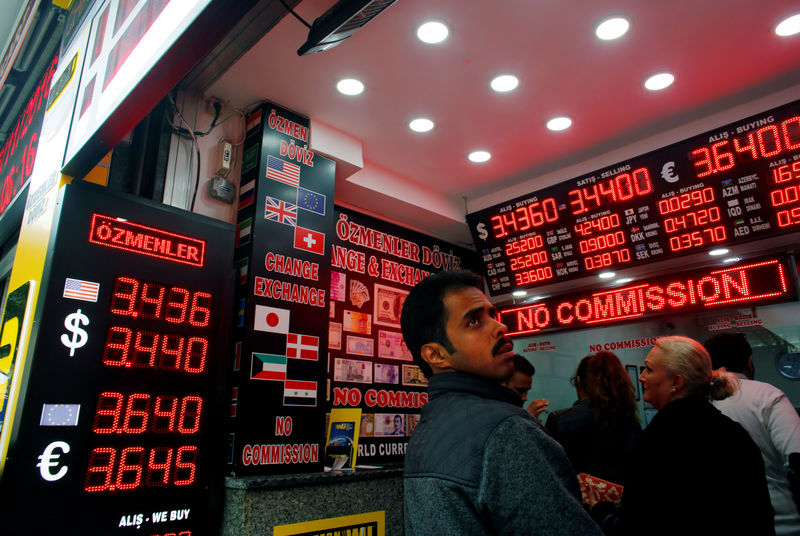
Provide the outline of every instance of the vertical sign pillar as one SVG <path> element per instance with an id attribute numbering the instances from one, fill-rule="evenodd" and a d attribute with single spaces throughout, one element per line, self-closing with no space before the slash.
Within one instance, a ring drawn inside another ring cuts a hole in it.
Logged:
<path id="1" fill-rule="evenodd" d="M 239 270 L 237 301 L 238 314 L 234 336 L 235 352 L 230 412 L 231 424 L 229 462 L 236 475 L 283 474 L 321 471 L 322 467 L 322 444 L 324 436 L 325 351 L 327 347 L 328 291 L 330 280 L 330 243 L 333 233 L 334 163 L 308 149 L 309 119 L 267 103 L 248 116 L 239 201 L 237 246 L 235 256 Z"/>

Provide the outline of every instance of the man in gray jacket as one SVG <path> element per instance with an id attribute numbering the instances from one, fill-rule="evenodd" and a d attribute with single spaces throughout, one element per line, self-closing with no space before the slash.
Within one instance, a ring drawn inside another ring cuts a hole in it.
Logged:
<path id="1" fill-rule="evenodd" d="M 563 450 L 520 405 L 519 395 L 500 385 L 514 373 L 512 341 L 505 336 L 507 327 L 495 319 L 496 310 L 483 293 L 481 278 L 467 271 L 445 271 L 429 276 L 412 289 L 404 304 L 401 321 L 404 339 L 416 362 L 430 380 L 427 403 L 407 448 L 404 473 L 404 510 L 406 534 L 415 536 L 474 535 L 601 535 L 600 531 L 582 506 L 576 477 Z"/>

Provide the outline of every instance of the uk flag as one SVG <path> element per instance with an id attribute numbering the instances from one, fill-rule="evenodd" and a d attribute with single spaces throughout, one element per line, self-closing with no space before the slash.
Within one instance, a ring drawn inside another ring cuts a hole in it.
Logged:
<path id="1" fill-rule="evenodd" d="M 266 195 L 265 215 L 265 219 L 281 223 L 286 225 L 295 226 L 297 225 L 297 205 L 291 204 L 281 200 Z"/>

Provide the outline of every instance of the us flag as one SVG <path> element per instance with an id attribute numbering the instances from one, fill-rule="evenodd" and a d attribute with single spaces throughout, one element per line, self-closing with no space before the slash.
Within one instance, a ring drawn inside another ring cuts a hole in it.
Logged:
<path id="1" fill-rule="evenodd" d="M 269 196 L 266 196 L 265 213 L 265 219 L 268 220 L 278 222 L 286 225 L 295 226 L 297 225 L 297 206 Z"/>
<path id="2" fill-rule="evenodd" d="M 300 168 L 299 166 L 272 156 L 268 154 L 266 177 L 294 187 L 299 187 Z"/>
<path id="3" fill-rule="evenodd" d="M 86 301 L 96 302 L 98 297 L 99 289 L 99 283 L 74 279 L 66 278 L 65 285 L 63 291 L 63 297 L 68 298 Z"/>

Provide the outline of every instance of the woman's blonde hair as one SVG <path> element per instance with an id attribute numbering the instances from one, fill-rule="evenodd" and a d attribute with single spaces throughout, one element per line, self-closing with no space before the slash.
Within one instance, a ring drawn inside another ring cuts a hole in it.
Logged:
<path id="1" fill-rule="evenodd" d="M 688 396 L 703 396 L 712 400 L 719 400 L 729 397 L 737 391 L 738 383 L 735 376 L 724 369 L 713 370 L 711 358 L 705 348 L 698 342 L 688 337 L 676 335 L 657 338 L 655 346 L 663 352 L 665 368 L 670 375 L 680 375 L 684 378 Z"/>

